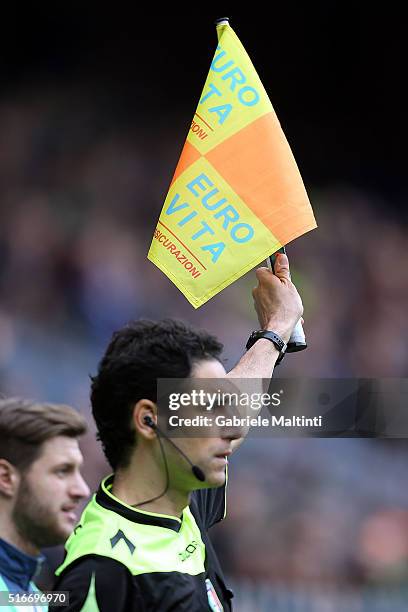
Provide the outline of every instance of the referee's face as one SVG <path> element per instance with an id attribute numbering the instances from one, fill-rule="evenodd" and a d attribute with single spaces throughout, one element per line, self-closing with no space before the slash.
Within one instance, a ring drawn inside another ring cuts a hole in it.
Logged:
<path id="1" fill-rule="evenodd" d="M 204 473 L 206 478 L 205 482 L 201 483 L 193 477 L 193 488 L 204 487 L 216 487 L 221 486 L 225 483 L 227 459 L 232 451 L 232 441 L 242 436 L 242 430 L 239 428 L 230 428 L 219 431 L 215 436 L 197 437 L 175 438 L 176 443 L 190 459 L 194 465 L 197 465 Z M 193 368 L 192 375 L 195 379 L 219 379 L 225 377 L 226 371 L 222 364 L 216 359 L 199 361 Z M 184 460 L 180 461 L 178 456 L 175 457 L 180 464 L 180 467 L 188 476 L 191 480 L 191 470 L 187 469 Z"/>

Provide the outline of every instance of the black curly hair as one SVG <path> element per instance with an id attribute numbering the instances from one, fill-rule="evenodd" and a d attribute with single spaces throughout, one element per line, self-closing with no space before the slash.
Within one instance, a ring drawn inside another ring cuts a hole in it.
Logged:
<path id="1" fill-rule="evenodd" d="M 143 320 L 131 322 L 114 334 L 98 367 L 98 374 L 92 378 L 91 393 L 92 411 L 106 458 L 114 470 L 128 465 L 132 449 L 135 443 L 135 435 L 131 425 L 131 414 L 136 403 L 142 398 L 157 402 L 157 378 L 189 378 L 194 363 L 202 360 L 219 359 L 223 346 L 215 337 L 204 331 L 198 330 L 180 321 L 167 319 L 158 322 Z"/>

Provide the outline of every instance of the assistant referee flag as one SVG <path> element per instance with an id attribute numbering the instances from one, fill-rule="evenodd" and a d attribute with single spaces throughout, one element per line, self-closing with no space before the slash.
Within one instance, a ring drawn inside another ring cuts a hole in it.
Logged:
<path id="1" fill-rule="evenodd" d="M 199 307 L 220 291 L 293 239 L 316 227 L 312 209 L 296 163 L 268 96 L 244 48 L 225 19 L 217 25 L 218 45 L 190 129 L 155 230 L 148 258 L 170 278 L 195 308 Z"/>

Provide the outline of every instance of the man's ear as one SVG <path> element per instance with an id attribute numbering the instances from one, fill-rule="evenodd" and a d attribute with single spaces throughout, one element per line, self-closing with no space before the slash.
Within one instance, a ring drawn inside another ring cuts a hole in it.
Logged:
<path id="1" fill-rule="evenodd" d="M 14 497 L 18 489 L 21 479 L 20 474 L 16 467 L 6 460 L 7 459 L 0 458 L 0 494 L 5 497 L 10 498 Z"/>
<path id="2" fill-rule="evenodd" d="M 134 426 L 138 436 L 141 436 L 145 438 L 152 439 L 156 437 L 156 434 L 152 428 L 146 424 L 145 417 L 150 417 L 153 422 L 157 423 L 157 407 L 155 403 L 147 399 L 142 399 L 135 404 L 132 417 Z"/>

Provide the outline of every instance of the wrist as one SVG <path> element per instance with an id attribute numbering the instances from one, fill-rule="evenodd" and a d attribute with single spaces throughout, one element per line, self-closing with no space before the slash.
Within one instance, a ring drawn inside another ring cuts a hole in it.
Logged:
<path id="1" fill-rule="evenodd" d="M 278 358 L 275 364 L 279 364 L 283 358 L 287 348 L 287 344 L 285 340 L 274 330 L 258 330 L 251 333 L 246 345 L 246 349 L 248 350 L 258 341 L 262 340 L 266 340 L 272 343 L 278 352 Z"/>
<path id="2" fill-rule="evenodd" d="M 289 340 L 292 330 L 284 322 L 280 322 L 275 320 L 271 320 L 262 328 L 266 331 L 270 331 L 277 334 L 287 343 Z"/>

